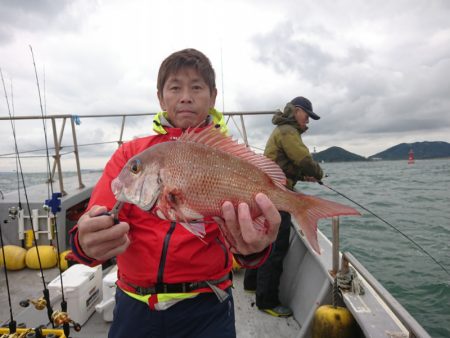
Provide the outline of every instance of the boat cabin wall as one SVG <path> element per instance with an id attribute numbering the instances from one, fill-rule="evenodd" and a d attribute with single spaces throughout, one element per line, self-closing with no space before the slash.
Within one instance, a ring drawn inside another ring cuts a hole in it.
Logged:
<path id="1" fill-rule="evenodd" d="M 5 194 L 4 199 L 0 201 L 0 220 L 2 227 L 2 232 L 4 245 L 15 245 L 23 247 L 35 246 L 34 238 L 30 231 L 32 222 L 36 228 L 36 224 L 38 224 L 38 232 L 35 232 L 38 245 L 56 245 L 56 239 L 49 239 L 48 231 L 57 227 L 60 252 L 69 248 L 69 232 L 77 222 L 78 218 L 82 215 L 89 200 L 92 188 L 87 188 L 66 196 L 61 199 L 61 210 L 56 215 L 56 219 L 50 215 L 43 207 L 45 199 L 28 203 L 28 205 L 21 200 L 22 210 L 19 211 L 19 204 L 17 196 L 17 192 Z M 17 210 L 17 214 L 15 218 L 10 217 L 10 211 L 15 209 Z M 29 218 L 30 210 L 32 215 L 33 221 Z"/>

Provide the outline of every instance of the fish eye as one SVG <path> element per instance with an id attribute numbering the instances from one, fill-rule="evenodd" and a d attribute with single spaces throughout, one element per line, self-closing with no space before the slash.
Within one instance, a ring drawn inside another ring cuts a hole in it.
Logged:
<path id="1" fill-rule="evenodd" d="M 138 159 L 134 159 L 136 160 L 131 161 L 130 165 L 129 163 L 129 167 L 130 171 L 134 174 L 138 174 L 141 170 L 142 168 L 142 164 L 140 160 Z"/>

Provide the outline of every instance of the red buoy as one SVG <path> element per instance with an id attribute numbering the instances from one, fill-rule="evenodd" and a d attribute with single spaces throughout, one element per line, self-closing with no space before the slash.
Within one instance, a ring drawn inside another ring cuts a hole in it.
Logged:
<path id="1" fill-rule="evenodd" d="M 409 154 L 408 160 L 408 164 L 414 164 L 415 160 L 414 159 L 414 153 L 412 149 L 410 149 Z"/>

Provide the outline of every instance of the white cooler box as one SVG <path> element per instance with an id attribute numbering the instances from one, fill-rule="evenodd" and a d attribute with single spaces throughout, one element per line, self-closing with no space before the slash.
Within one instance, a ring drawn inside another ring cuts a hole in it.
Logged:
<path id="1" fill-rule="evenodd" d="M 95 306 L 96 311 L 101 314 L 102 314 L 104 321 L 109 322 L 113 321 L 113 312 L 115 304 L 116 283 L 117 279 L 117 266 L 114 266 L 103 279 L 103 299 L 100 303 Z"/>
<path id="2" fill-rule="evenodd" d="M 64 292 L 65 299 L 67 303 L 67 311 L 71 319 L 80 324 L 83 325 L 93 313 L 95 310 L 95 305 L 99 302 L 102 297 L 102 292 L 101 288 L 102 284 L 102 265 L 92 268 L 82 264 L 77 264 L 70 267 L 62 273 Z M 59 276 L 52 280 L 48 286 L 51 298 L 61 294 L 61 285 L 60 276 Z"/>

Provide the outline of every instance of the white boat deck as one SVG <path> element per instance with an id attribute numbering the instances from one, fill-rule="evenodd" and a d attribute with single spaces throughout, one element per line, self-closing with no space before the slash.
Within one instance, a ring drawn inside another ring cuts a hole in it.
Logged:
<path id="1" fill-rule="evenodd" d="M 244 271 L 241 270 L 235 273 L 233 291 L 235 306 L 237 337 L 242 338 L 259 337 L 263 338 L 276 337 L 282 338 L 297 337 L 300 327 L 293 317 L 289 318 L 275 318 L 260 311 L 256 308 L 255 301 L 255 294 L 244 292 L 243 287 L 243 281 Z M 25 269 L 18 271 L 8 271 L 9 286 L 11 293 L 11 299 L 15 320 L 19 323 L 19 319 L 29 317 L 18 315 L 25 310 L 19 306 L 19 302 L 30 298 L 35 299 L 42 296 L 42 280 L 40 272 L 36 270 Z M 96 338 L 107 337 L 107 333 L 109 329 L 109 323 L 105 322 L 100 314 L 95 312 L 83 326 L 80 332 L 75 332 L 72 328 L 70 336 L 74 338 Z M 8 323 L 10 317 L 6 286 L 3 269 L 0 275 L 0 323 Z M 42 320 L 41 324 L 48 322 L 46 315 L 46 310 L 38 311 L 33 308 L 26 310 L 34 316 L 33 320 Z M 58 270 L 54 268 L 45 270 L 44 271 L 45 280 L 47 284 L 58 275 Z M 36 324 L 27 324 L 31 326 Z"/>
<path id="2" fill-rule="evenodd" d="M 295 317 L 285 318 L 277 318 L 269 315 L 259 310 L 258 309 L 255 304 L 255 295 L 244 291 L 243 288 L 243 282 L 244 270 L 241 270 L 234 274 L 234 289 L 233 291 L 235 306 L 236 323 L 237 337 L 241 338 L 268 337 L 277 337 L 282 338 L 293 337 L 297 337 L 300 330 L 300 326 L 294 318 Z"/>

